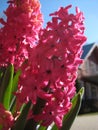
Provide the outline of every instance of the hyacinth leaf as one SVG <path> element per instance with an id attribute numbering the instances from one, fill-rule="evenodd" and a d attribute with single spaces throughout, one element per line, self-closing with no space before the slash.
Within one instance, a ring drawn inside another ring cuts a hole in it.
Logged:
<path id="1" fill-rule="evenodd" d="M 70 130 L 70 129 L 75 118 L 79 110 L 80 107 L 81 97 L 79 93 L 74 99 L 73 101 L 73 105 L 71 111 L 67 114 L 69 115 L 66 115 L 64 120 L 63 125 L 61 129 L 61 130 L 65 130 L 66 127 L 66 130 Z"/>
<path id="2" fill-rule="evenodd" d="M 14 73 L 14 69 L 13 65 L 9 65 L 5 72 L 4 76 L 2 80 L 1 89 L 2 94 L 0 93 L 1 102 L 2 102 L 4 106 L 8 111 L 10 104 L 11 97 L 12 87 L 13 77 Z"/>
<path id="3" fill-rule="evenodd" d="M 13 78 L 13 82 L 12 87 L 13 85 L 12 89 L 12 92 L 15 92 L 17 89 L 19 79 L 20 73 L 21 75 L 21 70 L 18 70 L 14 76 Z"/>
<path id="4" fill-rule="evenodd" d="M 0 80 L 2 77 L 2 72 L 0 68 Z"/>
<path id="5" fill-rule="evenodd" d="M 76 117 L 80 109 L 81 104 L 83 95 L 84 93 L 84 88 L 81 88 L 80 90 L 75 96 L 72 100 L 72 107 L 68 114 L 66 115 L 65 116 L 63 121 L 63 125 L 61 129 L 61 130 L 65 130 L 66 127 L 66 130 L 70 130 L 71 127 L 74 121 L 74 120 Z"/>
<path id="6" fill-rule="evenodd" d="M 51 130 L 58 130 L 57 126 L 54 124 Z"/>
<path id="7" fill-rule="evenodd" d="M 18 85 L 19 77 L 21 73 L 21 70 L 18 70 L 14 75 L 13 79 L 12 90 L 11 98 L 10 109 L 9 109 L 13 114 L 15 110 L 15 102 L 16 104 L 15 100 L 16 102 L 16 98 L 14 94 L 14 93 L 17 89 Z"/>
<path id="8" fill-rule="evenodd" d="M 31 102 L 29 102 L 25 105 L 24 106 L 21 113 L 16 122 L 12 129 L 13 130 L 24 130 L 26 122 L 26 121 L 28 114 L 31 104 Z"/>
<path id="9" fill-rule="evenodd" d="M 74 121 L 74 120 L 76 117 L 80 109 L 82 99 L 84 92 L 84 88 L 81 88 L 79 92 L 76 94 L 72 100 L 72 107 L 70 111 L 68 112 L 69 113 L 64 116 L 63 125 L 61 129 L 62 130 L 70 130 L 71 127 Z M 56 125 L 53 125 L 52 129 L 50 130 L 58 130 L 58 129 Z"/>
<path id="10" fill-rule="evenodd" d="M 12 85 L 13 81 L 14 69 L 13 65 L 10 65 L 6 71 L 4 77 L 4 84 L 2 85 L 5 85 L 6 89 L 5 90 L 3 99 L 3 103 L 6 109 L 9 109 L 10 105 L 11 98 L 12 92 Z"/>
<path id="11" fill-rule="evenodd" d="M 4 68 L 0 68 L 0 103 L 2 101 L 3 95 L 3 89 L 4 91 L 3 85 L 1 88 L 3 77 L 4 77 L 5 69 Z"/>
<path id="12" fill-rule="evenodd" d="M 1 67 L 0 70 L 0 79 L 4 73 L 6 69 L 5 67 Z"/>
<path id="13" fill-rule="evenodd" d="M 0 70 L 0 92 L 1 90 L 1 86 L 4 73 L 3 69 L 1 67 Z"/>
<path id="14" fill-rule="evenodd" d="M 10 110 L 13 115 L 16 110 L 16 97 L 14 96 L 11 101 L 9 109 L 9 112 Z"/>
<path id="15" fill-rule="evenodd" d="M 82 87 L 79 91 L 78 93 L 81 95 L 81 100 L 83 98 L 84 92 L 84 87 Z"/>
<path id="16" fill-rule="evenodd" d="M 42 126 L 41 126 L 37 129 L 40 130 L 46 130 L 46 127 Z"/>
<path id="17" fill-rule="evenodd" d="M 2 79 L 4 74 L 5 68 L 0 68 L 0 87 L 1 85 Z"/>
<path id="18" fill-rule="evenodd" d="M 2 128 L 3 128 L 1 124 L 0 125 L 0 130 L 2 130 Z"/>

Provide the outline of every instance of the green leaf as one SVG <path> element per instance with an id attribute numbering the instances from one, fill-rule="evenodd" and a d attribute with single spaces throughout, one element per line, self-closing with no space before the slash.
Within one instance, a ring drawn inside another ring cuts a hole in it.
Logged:
<path id="1" fill-rule="evenodd" d="M 81 96 L 81 100 L 83 98 L 84 92 L 84 87 L 83 87 L 79 90 L 78 94 L 82 95 Z"/>
<path id="2" fill-rule="evenodd" d="M 5 68 L 1 67 L 3 68 L 0 68 L 0 83 L 1 85 L 2 78 L 4 74 Z"/>
<path id="3" fill-rule="evenodd" d="M 68 114 L 65 115 L 63 121 L 63 125 L 61 129 L 62 130 L 70 130 L 71 127 L 74 121 L 74 120 L 76 117 L 78 113 L 80 108 L 83 95 L 84 91 L 84 88 L 81 88 L 79 92 L 76 94 L 72 100 L 72 107 L 70 111 L 69 110 Z M 57 126 L 55 125 L 54 125 L 51 130 L 58 130 Z"/>
<path id="4" fill-rule="evenodd" d="M 13 79 L 14 69 L 13 65 L 9 65 L 5 72 L 1 85 L 0 92 L 0 100 L 3 104 L 6 109 L 9 109 L 11 96 L 12 89 L 12 85 Z"/>
<path id="5" fill-rule="evenodd" d="M 1 124 L 0 125 L 0 130 L 2 130 L 2 128 L 3 128 Z"/>
<path id="6" fill-rule="evenodd" d="M 54 124 L 51 130 L 58 130 L 57 126 Z"/>
<path id="7" fill-rule="evenodd" d="M 12 129 L 13 130 L 24 130 L 24 129 L 26 122 L 26 121 L 28 114 L 31 104 L 31 102 L 27 103 L 26 106 L 25 104 L 23 109 L 15 124 Z"/>
<path id="8" fill-rule="evenodd" d="M 0 79 L 4 73 L 6 69 L 5 67 L 1 67 L 0 70 Z"/>
<path id="9" fill-rule="evenodd" d="M 9 110 L 13 115 L 16 110 L 16 97 L 14 96 L 11 101 L 10 103 Z"/>
<path id="10" fill-rule="evenodd" d="M 46 130 L 47 128 L 43 126 L 41 126 L 37 129 L 40 130 Z"/>
<path id="11" fill-rule="evenodd" d="M 78 113 L 80 107 L 81 97 L 79 93 L 77 96 L 76 95 L 72 102 L 73 104 L 72 108 L 69 113 L 65 116 L 63 123 L 63 125 L 61 129 L 62 130 L 66 130 L 64 129 L 69 130 L 70 130 L 71 127 L 74 120 Z"/>
<path id="12" fill-rule="evenodd" d="M 14 74 L 12 86 L 12 90 L 11 99 L 9 111 L 10 110 L 13 114 L 15 110 L 15 105 L 16 101 L 15 103 L 16 99 L 16 95 L 15 97 L 14 93 L 17 89 L 18 85 L 19 77 L 21 73 L 21 70 L 19 70 Z"/>
<path id="13" fill-rule="evenodd" d="M 15 97 L 14 93 L 17 89 L 18 85 L 19 77 L 21 73 L 21 70 L 19 70 L 14 74 L 12 86 L 12 90 L 11 99 L 9 111 L 10 110 L 13 114 L 16 110 L 16 106 L 15 108 L 16 102 L 16 95 Z"/>
<path id="14" fill-rule="evenodd" d="M 0 68 L 0 91 L 2 91 L 1 84 L 2 84 L 2 80 L 3 80 L 4 74 L 6 69 L 4 67 Z M 0 99 L 1 99 L 1 96 L 0 96 Z M 2 94 L 0 93 L 0 95 Z M 1 101 L 1 100 L 0 101 Z"/>
<path id="15" fill-rule="evenodd" d="M 21 75 L 21 70 L 18 70 L 14 76 L 13 78 L 13 82 L 12 87 L 13 85 L 12 89 L 12 92 L 15 92 L 17 89 L 19 79 L 20 73 Z"/>

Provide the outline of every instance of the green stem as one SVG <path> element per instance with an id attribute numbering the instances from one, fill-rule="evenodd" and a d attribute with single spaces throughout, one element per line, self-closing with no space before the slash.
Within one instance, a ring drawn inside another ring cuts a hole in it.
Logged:
<path id="1" fill-rule="evenodd" d="M 45 102 L 45 101 L 39 98 L 38 99 L 36 105 L 34 106 L 32 110 L 34 115 L 36 115 L 40 113 L 41 113 L 43 106 L 44 108 Z M 36 130 L 36 128 L 38 124 L 39 123 L 33 120 L 35 119 L 31 119 L 27 121 L 26 125 L 24 130 Z"/>

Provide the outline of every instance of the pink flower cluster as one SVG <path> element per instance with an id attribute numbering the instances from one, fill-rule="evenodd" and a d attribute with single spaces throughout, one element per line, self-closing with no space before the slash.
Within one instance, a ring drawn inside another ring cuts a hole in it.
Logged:
<path id="1" fill-rule="evenodd" d="M 84 26 L 83 22 L 84 20 L 83 13 L 76 7 L 76 14 L 69 14 L 68 9 L 72 7 L 70 5 L 66 7 L 62 7 L 57 11 L 51 14 L 52 18 L 52 21 L 48 22 L 46 28 L 41 29 L 42 21 L 42 15 L 40 12 L 40 5 L 38 0 L 21 0 L 18 4 L 16 0 L 11 0 L 8 8 L 5 13 L 7 17 L 6 23 L 2 18 L 0 21 L 4 26 L 0 30 L 0 66 L 6 66 L 10 63 L 14 64 L 16 70 L 21 67 L 22 73 L 19 82 L 18 89 L 16 93 L 18 103 L 22 104 L 22 103 L 31 101 L 35 108 L 38 103 L 38 99 L 42 100 L 45 103 L 39 108 L 40 112 L 36 113 L 34 109 L 33 114 L 33 118 L 37 121 L 41 121 L 42 125 L 49 126 L 53 122 L 55 122 L 59 129 L 62 125 L 62 120 L 64 116 L 69 110 L 71 107 L 71 101 L 70 101 L 73 97 L 75 93 L 75 81 L 77 77 L 77 71 L 78 67 L 82 62 L 80 58 L 82 53 L 81 49 L 83 44 L 86 40 L 86 38 L 84 35 Z"/>
<path id="2" fill-rule="evenodd" d="M 32 116 L 37 120 L 35 121 L 42 121 L 42 125 L 48 126 L 49 125 L 54 121 L 58 127 L 62 127 L 62 120 L 64 115 L 68 112 L 71 107 L 71 105 L 70 98 L 71 100 L 75 93 L 75 81 L 77 77 L 77 71 L 78 67 L 82 61 L 80 58 L 82 52 L 81 49 L 83 44 L 86 40 L 86 37 L 83 35 L 84 31 L 84 27 L 83 23 L 84 19 L 82 11 L 81 13 L 77 7 L 76 10 L 76 15 L 68 13 L 68 9 L 71 8 L 71 5 L 68 6 L 60 9 L 56 12 L 50 15 L 54 17 L 52 17 L 52 21 L 47 23 L 47 24 L 46 28 L 41 30 L 39 36 L 39 41 L 36 47 L 34 47 L 31 51 L 29 59 L 29 65 L 25 70 L 24 76 L 20 78 L 20 92 L 17 94 L 20 101 L 23 102 L 27 101 L 26 102 L 31 100 L 33 104 L 37 105 L 37 99 L 39 98 L 45 101 L 45 104 L 41 110 L 42 112 Z"/>
<path id="3" fill-rule="evenodd" d="M 29 55 L 29 49 L 36 45 L 36 43 L 38 40 L 38 33 L 41 27 L 43 22 L 43 18 L 41 13 L 40 10 L 40 4 L 38 0 L 17 0 L 12 0 L 8 1 L 9 5 L 6 11 L 4 12 L 6 16 L 6 20 L 4 21 L 1 17 L 0 22 L 3 26 L 0 29 L 0 66 L 6 66 L 11 63 L 15 65 L 15 69 L 17 69 L 28 59 Z"/>
<path id="4" fill-rule="evenodd" d="M 4 108 L 2 104 L 0 104 L 0 128 L 2 128 L 2 130 L 7 130 L 12 127 L 12 126 L 14 122 L 14 118 L 11 113 Z M 1 124 L 2 124 L 2 125 L 1 126 Z"/>

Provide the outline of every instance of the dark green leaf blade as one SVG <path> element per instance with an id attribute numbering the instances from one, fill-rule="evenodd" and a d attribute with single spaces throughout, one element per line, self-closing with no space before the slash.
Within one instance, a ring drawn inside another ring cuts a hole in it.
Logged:
<path id="1" fill-rule="evenodd" d="M 38 129 L 39 130 L 46 130 L 48 129 L 44 126 L 42 126 L 40 125 Z"/>
<path id="2" fill-rule="evenodd" d="M 16 96 L 14 94 L 15 91 L 16 93 L 18 85 L 19 77 L 21 73 L 21 70 L 19 70 L 16 72 L 15 73 L 13 77 L 12 90 L 11 99 L 9 111 L 10 110 L 13 114 L 14 112 L 16 109 L 15 110 L 16 106 L 15 108 L 16 102 Z"/>
<path id="3" fill-rule="evenodd" d="M 40 130 L 46 130 L 46 127 L 42 126 L 41 126 L 37 129 Z"/>
<path id="4" fill-rule="evenodd" d="M 21 70 L 18 70 L 15 74 L 13 78 L 12 91 L 13 92 L 15 92 L 17 89 L 19 79 L 20 73 L 21 75 Z"/>
<path id="5" fill-rule="evenodd" d="M 0 92 L 0 100 L 3 104 L 6 109 L 9 109 L 11 96 L 12 89 L 12 85 L 13 79 L 14 69 L 13 65 L 9 65 L 5 72 L 1 85 Z"/>
<path id="6" fill-rule="evenodd" d="M 13 130 L 24 130 L 24 129 L 26 122 L 26 121 L 28 114 L 31 104 L 31 102 L 30 102 L 25 105 L 24 106 L 22 111 L 20 115 L 12 129 Z"/>
<path id="7" fill-rule="evenodd" d="M 58 130 L 57 126 L 54 124 L 51 130 Z"/>
<path id="8" fill-rule="evenodd" d="M 73 122 L 79 111 L 80 107 L 81 99 L 81 95 L 79 94 L 77 94 L 73 100 L 72 103 L 72 105 L 73 103 L 72 108 L 68 114 L 64 117 L 63 125 L 61 129 L 62 130 L 66 130 L 64 129 L 69 130 L 70 130 L 71 126 L 72 126 Z"/>

